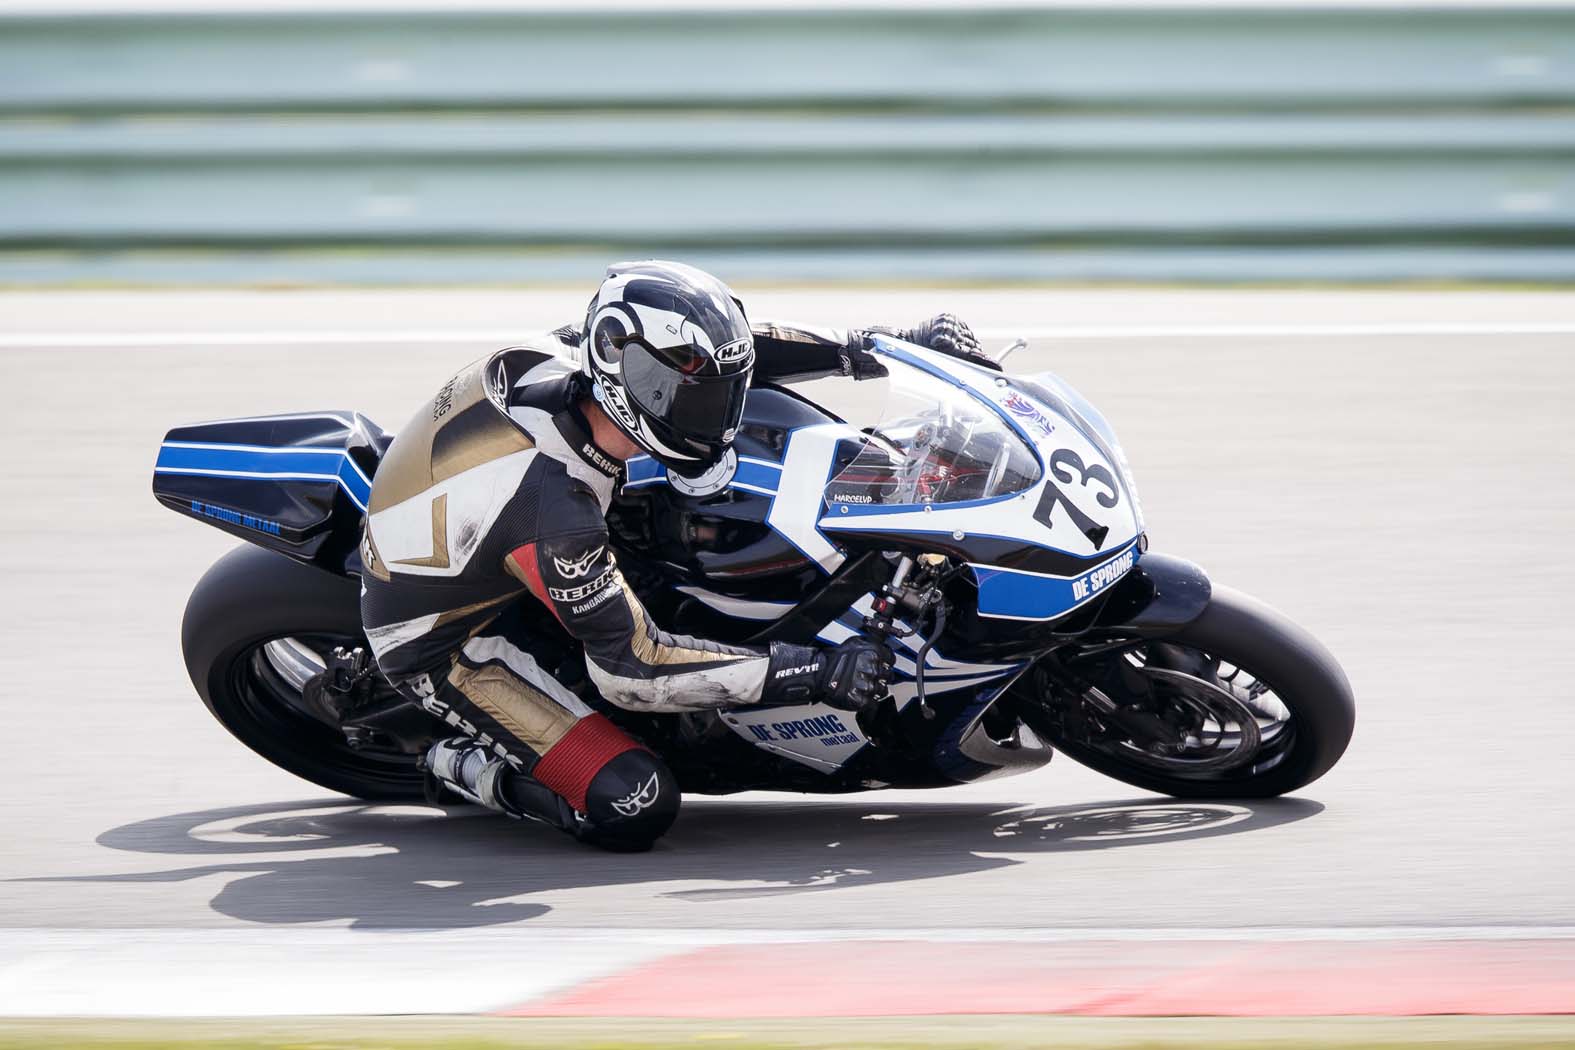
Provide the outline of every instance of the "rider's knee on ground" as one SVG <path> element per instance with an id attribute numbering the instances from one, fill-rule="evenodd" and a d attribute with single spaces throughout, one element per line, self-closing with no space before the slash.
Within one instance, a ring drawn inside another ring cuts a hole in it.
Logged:
<path id="1" fill-rule="evenodd" d="M 615 757 L 596 773 L 585 793 L 587 823 L 580 837 L 586 841 L 613 850 L 636 851 L 648 848 L 671 827 L 679 811 L 680 793 L 674 776 L 661 759 L 646 750 L 629 750 Z"/>

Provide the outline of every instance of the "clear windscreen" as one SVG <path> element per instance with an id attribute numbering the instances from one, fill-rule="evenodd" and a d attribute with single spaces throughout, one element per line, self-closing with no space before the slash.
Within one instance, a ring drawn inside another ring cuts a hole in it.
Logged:
<path id="1" fill-rule="evenodd" d="M 880 382 L 887 388 L 877 424 L 866 430 L 866 439 L 828 482 L 824 493 L 828 503 L 857 505 L 938 504 L 990 498 L 1017 492 L 1032 486 L 1040 477 L 1039 463 L 1026 443 L 988 406 L 966 392 L 909 365 L 886 358 L 889 376 Z"/>

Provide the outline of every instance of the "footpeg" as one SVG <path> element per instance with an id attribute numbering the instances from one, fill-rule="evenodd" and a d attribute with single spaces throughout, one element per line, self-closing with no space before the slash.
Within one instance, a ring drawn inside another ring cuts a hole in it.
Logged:
<path id="1" fill-rule="evenodd" d="M 359 647 L 352 650 L 336 647 L 327 657 L 324 671 L 307 680 L 302 689 L 303 700 L 334 724 L 340 724 L 356 709 L 365 705 L 371 694 L 376 667 L 367 651 Z"/>

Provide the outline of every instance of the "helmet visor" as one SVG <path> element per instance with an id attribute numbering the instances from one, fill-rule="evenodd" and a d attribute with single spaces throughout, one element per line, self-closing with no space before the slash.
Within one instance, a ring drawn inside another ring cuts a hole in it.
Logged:
<path id="1" fill-rule="evenodd" d="M 654 425 L 652 431 L 677 450 L 700 457 L 720 455 L 741 422 L 751 369 L 724 375 L 685 372 L 681 361 L 688 359 L 683 348 L 654 350 L 635 338 L 623 343 L 622 383 L 634 407 Z"/>

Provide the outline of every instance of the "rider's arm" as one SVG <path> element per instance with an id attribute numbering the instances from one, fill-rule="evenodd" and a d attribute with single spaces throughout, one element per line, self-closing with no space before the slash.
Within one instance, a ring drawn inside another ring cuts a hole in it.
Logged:
<path id="1" fill-rule="evenodd" d="M 590 679 L 608 701 L 632 710 L 674 712 L 791 700 L 791 687 L 818 674 L 824 650 L 774 643 L 769 650 L 728 645 L 666 632 L 657 627 L 618 570 L 600 508 L 589 490 L 573 481 L 569 495 L 551 507 L 552 525 L 534 542 L 515 548 L 505 559 L 505 567 L 554 613 L 570 635 L 583 644 Z"/>
<path id="2" fill-rule="evenodd" d="M 847 330 L 798 326 L 775 322 L 763 322 L 751 325 L 755 354 L 754 377 L 759 380 L 785 382 L 815 379 L 836 375 L 849 376 L 857 379 L 876 378 L 885 374 L 885 369 L 863 347 L 862 333 Z"/>
<path id="3" fill-rule="evenodd" d="M 909 331 L 880 328 L 849 330 L 804 327 L 769 321 L 752 325 L 755 354 L 755 378 L 767 381 L 788 382 L 842 375 L 859 380 L 886 376 L 886 368 L 865 348 L 870 333 L 886 333 L 996 370 L 1000 367 L 983 354 L 970 328 L 953 315 L 942 314 Z"/>

